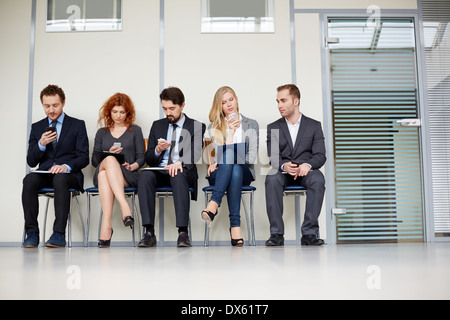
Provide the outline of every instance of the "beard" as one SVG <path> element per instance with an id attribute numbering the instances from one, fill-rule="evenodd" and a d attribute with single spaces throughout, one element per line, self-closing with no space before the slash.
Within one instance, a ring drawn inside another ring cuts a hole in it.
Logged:
<path id="1" fill-rule="evenodd" d="M 181 114 L 176 118 L 173 116 L 167 116 L 168 122 L 172 124 L 175 123 L 176 123 L 180 120 L 181 116 Z"/>

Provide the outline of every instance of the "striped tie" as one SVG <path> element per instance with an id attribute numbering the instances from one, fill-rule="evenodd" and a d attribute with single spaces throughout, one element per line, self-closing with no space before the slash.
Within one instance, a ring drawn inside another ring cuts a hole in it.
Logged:
<path id="1" fill-rule="evenodd" d="M 173 162 L 173 156 L 176 144 L 176 134 L 177 124 L 175 123 L 171 125 L 173 126 L 173 128 L 172 132 L 171 145 L 170 149 L 169 156 L 168 164 L 172 164 Z"/>
<path id="2" fill-rule="evenodd" d="M 55 127 L 56 129 L 57 120 L 53 120 L 51 123 L 51 127 Z M 58 142 L 58 139 L 57 139 L 53 141 L 52 144 L 53 148 L 55 148 Z"/>

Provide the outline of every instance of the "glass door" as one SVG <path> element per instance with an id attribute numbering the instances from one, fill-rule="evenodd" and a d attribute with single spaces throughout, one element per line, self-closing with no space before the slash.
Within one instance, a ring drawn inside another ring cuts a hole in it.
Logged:
<path id="1" fill-rule="evenodd" d="M 328 26 L 328 55 L 330 66 L 330 79 L 334 143 L 335 193 L 336 243 L 424 241 L 420 139 L 420 121 L 417 77 L 414 20 L 410 19 L 382 19 L 368 26 L 367 19 L 355 19 L 329 18 L 327 22 Z"/>

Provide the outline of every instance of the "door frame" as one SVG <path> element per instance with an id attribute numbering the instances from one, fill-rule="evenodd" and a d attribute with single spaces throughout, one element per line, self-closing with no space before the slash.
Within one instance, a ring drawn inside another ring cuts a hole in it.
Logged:
<path id="1" fill-rule="evenodd" d="M 326 217 L 326 232 L 328 244 L 337 244 L 336 220 L 332 213 L 336 201 L 335 194 L 335 186 L 334 153 L 329 151 L 334 150 L 332 126 L 331 94 L 331 82 L 329 54 L 325 39 L 328 33 L 328 18 L 368 18 L 373 14 L 369 10 L 353 9 L 295 9 L 295 0 L 290 0 L 291 60 L 292 83 L 297 84 L 297 77 L 295 21 L 296 14 L 310 13 L 319 15 L 320 35 L 321 39 L 320 43 L 322 80 L 323 122 L 323 127 L 327 152 L 327 161 L 324 166 L 326 181 L 326 196 L 324 201 Z M 435 242 L 433 221 L 431 165 L 428 123 L 429 125 L 427 93 L 425 53 L 423 27 L 419 0 L 417 9 L 387 9 L 381 11 L 381 16 L 388 18 L 409 18 L 414 20 L 416 48 L 416 58 L 418 90 L 418 113 L 423 125 L 419 128 L 419 143 L 422 174 L 422 207 L 424 242 Z"/>

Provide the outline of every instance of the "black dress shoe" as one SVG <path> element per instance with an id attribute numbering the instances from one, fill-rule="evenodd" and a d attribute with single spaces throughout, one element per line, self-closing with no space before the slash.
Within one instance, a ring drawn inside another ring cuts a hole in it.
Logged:
<path id="1" fill-rule="evenodd" d="M 189 237 L 187 233 L 185 232 L 180 232 L 178 238 L 177 243 L 177 247 L 191 247 L 191 245 Z"/>
<path id="2" fill-rule="evenodd" d="M 156 241 L 156 236 L 151 234 L 150 232 L 146 232 L 144 235 L 143 239 L 139 242 L 138 247 L 152 247 L 156 246 L 157 240 Z"/>
<path id="3" fill-rule="evenodd" d="M 284 239 L 283 235 L 279 234 L 272 234 L 268 240 L 266 241 L 265 245 L 268 246 L 283 246 L 284 244 Z"/>
<path id="4" fill-rule="evenodd" d="M 319 246 L 324 244 L 324 242 L 321 238 L 320 240 L 316 235 L 303 235 L 301 239 L 301 245 L 314 246 Z"/>

